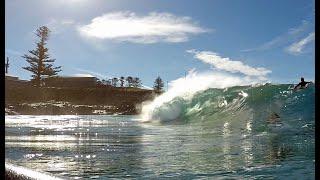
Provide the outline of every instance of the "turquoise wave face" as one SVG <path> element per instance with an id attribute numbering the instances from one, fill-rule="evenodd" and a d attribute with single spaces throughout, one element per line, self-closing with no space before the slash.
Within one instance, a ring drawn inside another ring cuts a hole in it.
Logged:
<path id="1" fill-rule="evenodd" d="M 225 89 L 209 89 L 199 92 L 189 99 L 178 97 L 175 98 L 171 101 L 153 110 L 152 118 L 158 119 L 163 123 L 199 123 L 218 124 L 228 122 L 232 125 L 237 126 L 244 126 L 247 121 L 251 121 L 252 130 L 261 131 L 270 126 L 280 126 L 284 125 L 291 126 L 298 126 L 302 124 L 310 124 L 307 126 L 314 126 L 314 121 L 315 101 L 314 97 L 315 91 L 314 85 L 311 85 L 306 89 L 296 91 L 292 91 L 292 85 L 286 84 L 275 85 L 269 84 L 255 87 L 251 86 L 237 86 Z"/>

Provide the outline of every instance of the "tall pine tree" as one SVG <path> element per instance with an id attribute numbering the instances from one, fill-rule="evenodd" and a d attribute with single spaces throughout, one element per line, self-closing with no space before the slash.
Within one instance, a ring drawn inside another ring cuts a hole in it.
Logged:
<path id="1" fill-rule="evenodd" d="M 154 86 L 153 87 L 156 92 L 161 92 L 163 90 L 164 84 L 161 78 L 160 77 L 159 75 L 154 82 Z"/>
<path id="2" fill-rule="evenodd" d="M 51 76 L 57 75 L 57 73 L 61 71 L 61 66 L 55 67 L 53 65 L 55 59 L 51 59 L 48 53 L 48 48 L 45 47 L 47 43 L 49 36 L 50 31 L 46 26 L 42 26 L 37 29 L 35 34 L 39 39 L 39 40 L 36 44 L 36 48 L 33 50 L 29 50 L 30 55 L 26 54 L 23 56 L 29 64 L 29 66 L 22 68 L 24 69 L 31 72 L 32 74 L 32 80 L 36 86 L 40 86 L 42 85 L 43 77 L 46 76 L 50 77 Z"/>

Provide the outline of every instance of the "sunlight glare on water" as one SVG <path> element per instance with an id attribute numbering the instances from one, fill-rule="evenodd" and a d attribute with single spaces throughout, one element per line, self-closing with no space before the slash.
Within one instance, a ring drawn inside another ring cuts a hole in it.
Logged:
<path id="1" fill-rule="evenodd" d="M 244 178 L 284 176 L 283 170 L 293 177 L 309 172 L 309 177 L 313 177 L 314 156 L 310 136 L 295 136 L 289 143 L 286 137 L 270 134 L 252 134 L 252 119 L 245 122 L 241 132 L 230 122 L 226 121 L 219 125 L 212 126 L 211 123 L 177 124 L 141 123 L 136 116 L 74 116 L 70 117 L 64 116 L 6 116 L 6 161 L 21 166 L 41 172 L 50 173 L 57 177 L 78 179 L 79 178 L 137 178 L 141 177 L 148 178 L 164 177 L 197 178 L 211 177 L 220 178 Z"/>

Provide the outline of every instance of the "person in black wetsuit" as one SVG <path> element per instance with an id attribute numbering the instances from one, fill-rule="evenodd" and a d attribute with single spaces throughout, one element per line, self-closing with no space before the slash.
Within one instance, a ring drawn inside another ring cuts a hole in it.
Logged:
<path id="1" fill-rule="evenodd" d="M 313 83 L 311 82 L 304 81 L 304 79 L 305 78 L 301 77 L 301 82 L 294 87 L 295 90 L 300 84 L 301 88 L 305 88 L 308 83 Z"/>

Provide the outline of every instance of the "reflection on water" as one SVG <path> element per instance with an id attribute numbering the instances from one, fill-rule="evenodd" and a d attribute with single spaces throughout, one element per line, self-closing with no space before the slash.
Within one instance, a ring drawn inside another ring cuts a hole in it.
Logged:
<path id="1" fill-rule="evenodd" d="M 25 116 L 18 117 L 6 118 L 6 157 L 17 162 L 17 164 L 36 169 L 52 173 L 60 176 L 77 177 L 96 177 L 108 173 L 109 176 L 121 174 L 131 175 L 132 171 L 138 169 L 141 165 L 141 159 L 140 154 L 141 144 L 139 139 L 141 136 L 141 127 L 134 125 L 134 121 L 128 121 L 123 117 L 105 117 L 101 119 L 96 119 L 92 116 L 74 117 L 54 116 L 50 117 L 44 116 L 31 117 Z"/>
<path id="2" fill-rule="evenodd" d="M 268 130 L 260 132 L 254 131 L 253 117 L 238 123 L 237 118 L 220 121 L 213 121 L 209 123 L 169 124 L 142 123 L 134 120 L 136 116 L 6 116 L 6 161 L 43 172 L 48 172 L 60 177 L 81 178 L 153 178 L 161 177 L 165 178 L 176 177 L 180 179 L 191 178 L 269 178 L 279 177 L 310 179 L 314 177 L 314 132 L 293 133 L 288 135 L 287 131 L 281 132 Z"/>

